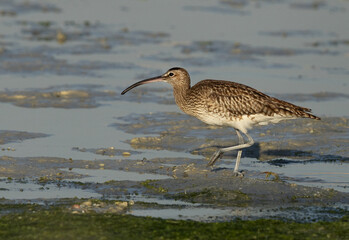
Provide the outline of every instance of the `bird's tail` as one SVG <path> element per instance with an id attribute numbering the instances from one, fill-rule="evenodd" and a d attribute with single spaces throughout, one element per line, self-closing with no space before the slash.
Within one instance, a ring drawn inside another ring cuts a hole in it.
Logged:
<path id="1" fill-rule="evenodd" d="M 306 118 L 314 119 L 317 120 L 321 120 L 321 118 L 307 112 L 303 112 L 301 115 L 301 117 Z M 309 111 L 310 113 L 310 108 Z"/>
<path id="2" fill-rule="evenodd" d="M 282 100 L 276 99 L 277 100 L 273 102 L 277 102 L 275 109 L 277 109 L 277 112 L 282 115 L 298 117 L 303 118 L 308 118 L 317 120 L 321 120 L 322 119 L 312 114 L 311 113 L 311 109 L 309 108 L 299 106 Z"/>

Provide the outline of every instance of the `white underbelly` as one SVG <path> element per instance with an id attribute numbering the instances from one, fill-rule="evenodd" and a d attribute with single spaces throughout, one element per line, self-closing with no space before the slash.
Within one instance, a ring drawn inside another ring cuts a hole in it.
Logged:
<path id="1" fill-rule="evenodd" d="M 283 116 L 276 115 L 272 116 L 266 116 L 262 114 L 258 114 L 247 116 L 248 115 L 243 115 L 243 116 L 230 119 L 231 118 L 226 118 L 215 115 L 210 115 L 208 114 L 203 117 L 199 116 L 199 118 L 197 115 L 197 118 L 206 123 L 210 125 L 227 126 L 229 126 L 239 130 L 245 133 L 247 132 L 247 130 L 251 129 L 253 125 L 266 125 L 269 123 L 277 123 L 282 120 L 291 119 L 293 118 L 287 118 Z"/>

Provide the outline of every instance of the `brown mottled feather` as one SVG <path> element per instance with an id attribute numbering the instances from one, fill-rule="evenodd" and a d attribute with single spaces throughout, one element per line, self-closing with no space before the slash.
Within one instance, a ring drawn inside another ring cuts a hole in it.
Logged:
<path id="1" fill-rule="evenodd" d="M 309 113 L 311 109 L 298 106 L 288 102 L 271 97 L 255 89 L 245 85 L 233 82 L 220 80 L 204 80 L 191 87 L 189 96 L 193 103 L 193 105 L 203 105 L 204 101 L 209 112 L 223 114 L 235 117 L 238 117 L 244 115 L 263 114 L 267 116 L 272 116 L 277 115 L 287 117 L 300 117 L 316 119 L 321 119 Z"/>

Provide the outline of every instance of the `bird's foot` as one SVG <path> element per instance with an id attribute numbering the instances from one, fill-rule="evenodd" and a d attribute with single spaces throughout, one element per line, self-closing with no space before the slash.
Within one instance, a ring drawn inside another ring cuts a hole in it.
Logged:
<path id="1" fill-rule="evenodd" d="M 234 171 L 233 174 L 233 176 L 238 177 L 242 177 L 240 178 L 244 177 L 244 171 Z"/>
<path id="2" fill-rule="evenodd" d="M 212 166 L 216 163 L 215 162 L 223 156 L 223 152 L 222 152 L 219 150 L 217 151 L 212 155 L 208 164 L 207 163 L 207 167 Z"/>

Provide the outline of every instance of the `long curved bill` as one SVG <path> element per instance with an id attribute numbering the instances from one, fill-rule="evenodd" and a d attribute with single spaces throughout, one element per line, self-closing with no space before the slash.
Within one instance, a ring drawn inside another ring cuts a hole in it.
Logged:
<path id="1" fill-rule="evenodd" d="M 158 76 L 156 77 L 151 78 L 143 80 L 142 80 L 126 88 L 126 89 L 122 91 L 121 95 L 123 95 L 132 89 L 138 86 L 149 83 L 156 82 L 161 82 L 165 81 L 163 77 L 162 76 Z"/>

